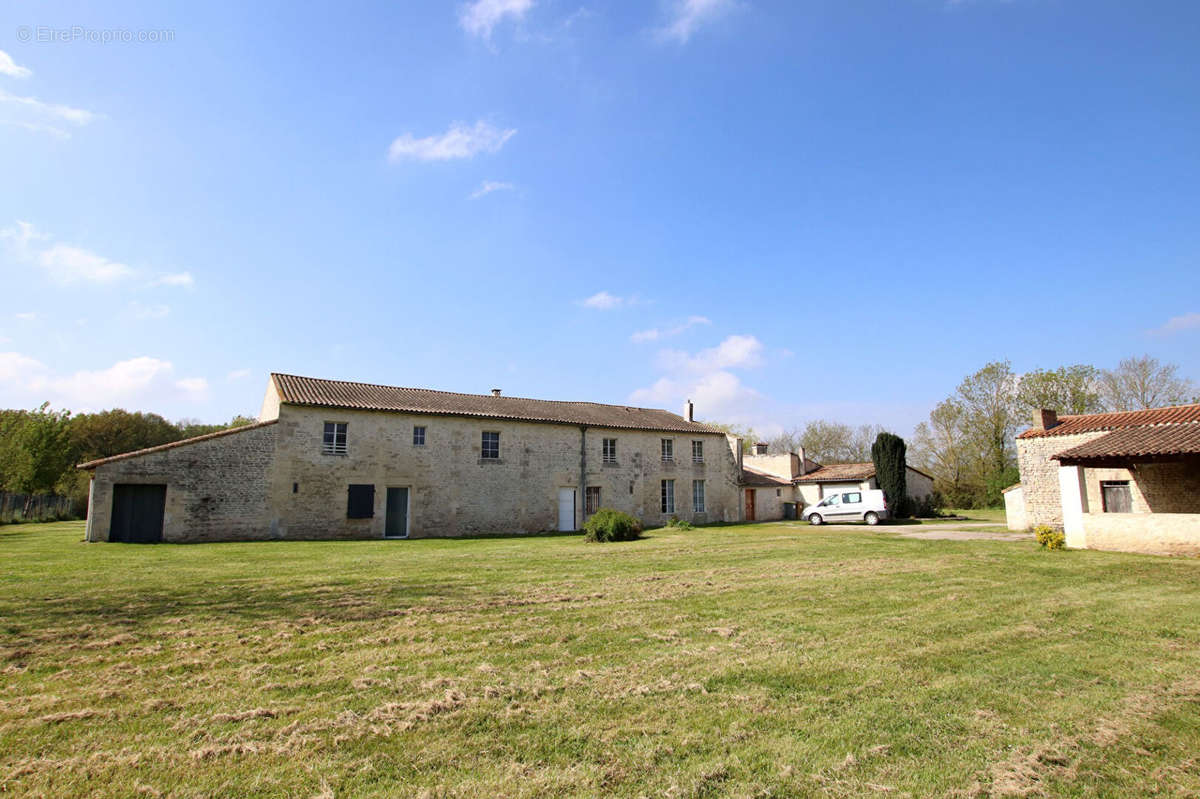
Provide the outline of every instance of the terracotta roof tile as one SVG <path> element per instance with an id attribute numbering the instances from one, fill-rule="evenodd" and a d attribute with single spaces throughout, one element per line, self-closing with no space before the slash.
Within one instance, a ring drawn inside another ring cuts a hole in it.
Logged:
<path id="1" fill-rule="evenodd" d="M 1021 433 L 1017 438 L 1026 439 L 1042 437 L 1049 437 L 1110 430 L 1147 425 L 1200 422 L 1200 404 L 1192 404 L 1126 412 L 1104 413 L 1080 415 L 1065 415 L 1059 418 L 1059 424 L 1048 430 L 1032 428 Z"/>
<path id="2" fill-rule="evenodd" d="M 812 483 L 850 481 L 858 481 L 868 479 L 875 475 L 875 468 L 873 463 L 856 463 L 852 464 L 840 464 L 824 466 L 816 471 L 796 478 L 797 483 Z"/>
<path id="3" fill-rule="evenodd" d="M 272 376 L 283 404 L 363 410 L 449 415 L 681 433 L 723 433 L 717 429 L 701 423 L 687 421 L 682 417 L 664 410 L 583 402 L 566 402 L 502 396 L 465 394 L 424 389 L 396 387 L 277 374 Z"/>
<path id="4" fill-rule="evenodd" d="M 90 470 L 105 464 L 126 459 L 169 450 L 199 442 L 257 429 L 274 424 L 279 420 L 273 419 L 217 431 L 203 435 L 103 458 L 94 460 L 77 465 L 75 469 L 84 470 Z"/>
<path id="5" fill-rule="evenodd" d="M 748 467 L 743 467 L 740 485 L 751 487 L 791 487 L 792 483 L 790 480 L 773 475 Z"/>
<path id="6" fill-rule="evenodd" d="M 1056 454 L 1052 458 L 1063 462 L 1094 459 L 1186 455 L 1200 454 L 1200 421 L 1194 423 L 1153 425 L 1120 429 L 1109 434 Z"/>

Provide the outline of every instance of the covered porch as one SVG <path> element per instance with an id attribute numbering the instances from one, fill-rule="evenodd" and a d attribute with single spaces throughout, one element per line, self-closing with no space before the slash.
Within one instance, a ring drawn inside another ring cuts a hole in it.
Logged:
<path id="1" fill-rule="evenodd" d="M 1059 476 L 1066 543 L 1071 547 L 1179 555 L 1200 554 L 1200 424 L 1182 424 L 1119 430 L 1053 456 L 1059 463 Z"/>

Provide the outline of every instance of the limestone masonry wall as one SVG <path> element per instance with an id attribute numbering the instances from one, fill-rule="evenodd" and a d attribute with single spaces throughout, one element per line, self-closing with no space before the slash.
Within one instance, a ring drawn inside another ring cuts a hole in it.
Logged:
<path id="1" fill-rule="evenodd" d="M 1017 439 L 1018 464 L 1024 499 L 1027 523 L 1031 526 L 1043 524 L 1058 528 L 1062 527 L 1063 522 L 1058 473 L 1059 462 L 1051 459 L 1052 455 L 1107 434 L 1103 431 L 1070 435 Z"/>

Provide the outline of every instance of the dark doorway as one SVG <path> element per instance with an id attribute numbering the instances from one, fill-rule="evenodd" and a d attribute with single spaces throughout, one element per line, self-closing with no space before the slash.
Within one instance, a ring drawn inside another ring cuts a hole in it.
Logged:
<path id="1" fill-rule="evenodd" d="M 756 521 L 755 489 L 745 489 L 745 521 Z"/>
<path id="2" fill-rule="evenodd" d="M 387 492 L 385 536 L 391 538 L 400 538 L 407 537 L 408 531 L 409 489 L 405 487 L 388 487 Z"/>
<path id="3" fill-rule="evenodd" d="M 156 543 L 162 541 L 166 485 L 116 484 L 113 488 L 112 515 L 108 540 L 112 542 L 139 543 Z"/>

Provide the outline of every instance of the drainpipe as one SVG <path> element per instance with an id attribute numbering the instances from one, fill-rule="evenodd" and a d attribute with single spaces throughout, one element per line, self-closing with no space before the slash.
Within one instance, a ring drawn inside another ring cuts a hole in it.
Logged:
<path id="1" fill-rule="evenodd" d="M 587 425 L 580 425 L 581 437 L 579 494 L 577 497 L 577 503 L 584 503 L 584 511 L 582 514 L 577 507 L 577 513 L 579 517 L 580 527 L 582 527 L 583 516 L 585 515 L 586 507 L 586 489 L 587 485 L 586 474 L 587 463 L 586 450 L 586 437 Z"/>

